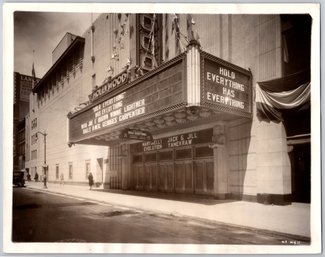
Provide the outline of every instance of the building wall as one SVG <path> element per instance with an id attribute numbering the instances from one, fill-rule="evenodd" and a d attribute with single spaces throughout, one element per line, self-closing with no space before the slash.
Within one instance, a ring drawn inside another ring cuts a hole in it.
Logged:
<path id="1" fill-rule="evenodd" d="M 128 58 L 130 58 L 130 41 L 134 35 L 134 32 L 130 34 L 129 21 L 129 16 L 123 13 L 119 19 L 118 14 L 101 14 L 93 23 L 93 27 L 89 27 L 83 35 L 85 39 L 84 62 L 84 69 L 82 81 L 82 90 L 80 95 L 83 97 L 87 97 L 95 86 L 101 86 L 108 76 L 112 76 L 113 77 L 121 72 L 126 65 Z M 95 83 L 93 83 L 92 79 L 95 74 Z M 109 67 L 111 67 L 111 71 L 107 72 Z M 93 61 L 90 57 L 94 57 Z"/>
<path id="2" fill-rule="evenodd" d="M 228 129 L 227 136 L 229 160 L 230 164 L 228 178 L 228 193 L 238 196 L 242 195 L 247 198 L 265 193 L 276 194 L 291 194 L 290 162 L 287 152 L 286 135 L 282 124 L 260 122 L 256 116 L 256 105 L 254 104 L 252 120 L 239 119 L 226 125 Z M 256 82 L 282 77 L 281 34 L 281 24 L 279 15 L 202 15 L 196 14 L 192 16 L 195 22 L 193 29 L 197 33 L 202 50 L 242 67 L 251 70 L 253 77 L 253 96 Z M 164 36 L 166 44 L 164 48 L 164 57 L 170 59 L 177 55 L 176 47 L 175 30 L 172 30 L 174 15 L 164 15 L 164 21 L 165 27 Z M 179 25 L 181 33 L 180 39 L 182 47 L 186 45 L 187 23 L 188 15 L 179 15 Z"/>
<path id="3" fill-rule="evenodd" d="M 31 110 L 29 119 L 30 137 L 31 142 L 30 147 L 30 151 L 31 159 L 25 164 L 30 170 L 33 179 L 37 169 L 38 174 L 42 175 L 42 167 L 44 163 L 44 136 L 38 132 L 46 133 L 46 163 L 48 166 L 48 181 L 59 181 L 62 172 L 66 181 L 81 183 L 87 183 L 86 168 L 86 162 L 90 162 L 90 170 L 95 176 L 97 171 L 97 158 L 107 158 L 108 151 L 108 147 L 102 146 L 90 146 L 78 145 L 69 147 L 67 138 L 68 124 L 67 114 L 80 104 L 86 100 L 91 92 L 91 88 L 85 90 L 83 80 L 87 77 L 83 74 L 86 70 L 83 64 L 87 64 L 87 60 L 83 58 L 85 50 L 82 48 L 82 55 L 80 59 L 72 61 L 69 59 L 66 64 L 62 62 L 61 67 L 66 67 L 66 69 L 55 70 L 50 74 L 51 78 L 48 83 L 45 83 L 39 93 L 32 95 L 33 101 L 31 101 Z M 73 175 L 69 177 L 69 165 L 72 165 Z M 37 126 L 32 127 L 32 121 L 37 118 Z M 37 133 L 37 140 L 33 142 L 33 138 Z M 37 151 L 37 157 L 33 156 L 33 151 Z"/>
<path id="4" fill-rule="evenodd" d="M 47 142 L 46 146 L 47 156 L 47 163 L 49 166 L 49 181 L 60 180 L 56 175 L 56 166 L 59 165 L 59 174 L 64 173 L 64 177 L 68 180 L 68 163 L 72 161 L 74 173 L 73 181 L 86 181 L 86 177 L 84 174 L 86 160 L 90 160 L 92 172 L 96 170 L 95 161 L 96 158 L 102 158 L 107 156 L 107 147 L 85 146 L 79 145 L 73 146 L 70 148 L 67 143 L 67 113 L 80 103 L 79 90 L 79 86 L 81 82 L 81 73 L 78 72 L 75 79 L 71 80 L 61 88 L 61 92 L 44 104 L 39 111 L 39 125 L 40 131 L 46 131 L 47 135 Z M 41 143 L 39 147 L 39 164 L 42 164 L 42 159 L 44 152 L 43 144 Z M 39 141 L 43 142 L 43 137 L 39 135 Z"/>
<path id="5" fill-rule="evenodd" d="M 273 123 L 259 122 L 257 120 L 257 131 L 258 139 L 257 144 L 258 154 L 257 162 L 258 184 L 258 193 L 262 194 L 267 193 L 281 195 L 286 195 L 291 194 L 291 171 L 290 162 L 287 149 L 286 134 L 284 127 L 282 123 L 277 124 Z M 259 52 L 258 61 L 260 69 L 259 70 L 259 81 L 272 79 L 277 77 L 281 77 L 282 73 L 281 36 L 281 28 L 280 17 L 276 15 L 268 17 L 261 17 L 258 29 L 259 29 Z M 266 40 L 264 39 L 270 36 L 270 40 Z"/>

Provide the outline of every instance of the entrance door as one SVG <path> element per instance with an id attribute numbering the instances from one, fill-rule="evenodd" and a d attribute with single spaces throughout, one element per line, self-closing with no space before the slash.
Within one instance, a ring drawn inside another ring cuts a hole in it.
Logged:
<path id="1" fill-rule="evenodd" d="M 120 158 L 121 154 L 121 146 L 117 145 L 110 147 L 109 155 L 109 159 L 110 161 L 108 166 L 109 170 L 109 178 L 110 188 L 113 189 L 121 189 L 122 187 L 122 158 Z"/>
<path id="2" fill-rule="evenodd" d="M 156 152 L 152 153 L 148 153 L 144 154 L 144 162 L 145 160 L 143 176 L 144 188 L 147 191 L 157 190 L 157 156 Z"/>
<path id="3" fill-rule="evenodd" d="M 176 192 L 193 193 L 193 162 L 192 158 L 193 154 L 193 149 L 191 148 L 182 148 L 184 149 L 179 149 L 175 150 L 175 190 Z"/>
<path id="4" fill-rule="evenodd" d="M 175 190 L 176 192 L 185 193 L 190 193 L 193 191 L 192 178 L 192 161 L 178 161 L 176 162 L 175 163 Z"/>
<path id="5" fill-rule="evenodd" d="M 174 190 L 174 169 L 173 154 L 173 150 L 165 150 L 167 151 L 162 151 L 158 153 L 158 190 L 162 192 L 173 192 Z"/>
<path id="6" fill-rule="evenodd" d="M 174 190 L 174 181 L 173 162 L 169 162 L 165 161 L 164 162 L 160 162 L 158 165 L 158 190 L 162 192 L 173 192 Z"/>
<path id="7" fill-rule="evenodd" d="M 103 158 L 97 158 L 96 174 L 95 182 L 98 183 L 102 184 L 103 182 Z"/>
<path id="8" fill-rule="evenodd" d="M 310 174 L 311 166 L 310 144 L 302 144 L 300 145 L 295 145 L 293 150 L 293 154 L 292 173 L 292 200 L 296 202 L 310 203 L 311 187 L 311 178 Z"/>
<path id="9" fill-rule="evenodd" d="M 182 147 L 171 149 L 165 149 L 153 152 L 137 153 L 132 155 L 132 184 L 134 189 L 138 190 L 185 193 L 194 194 L 213 194 L 214 190 L 214 173 L 213 150 L 206 144 L 201 144 L 199 145 Z"/>
<path id="10" fill-rule="evenodd" d="M 143 165 L 141 164 L 135 164 L 133 167 L 134 179 L 135 189 L 139 190 L 143 190 L 144 188 L 144 176 Z"/>
<path id="11" fill-rule="evenodd" d="M 213 194 L 214 184 L 214 170 L 213 153 L 213 149 L 206 145 L 199 145 L 201 146 L 196 146 L 194 152 L 195 156 L 194 163 L 194 181 L 195 193 L 198 194 Z"/>
<path id="12" fill-rule="evenodd" d="M 155 163 L 153 164 L 145 164 L 144 169 L 144 187 L 146 191 L 156 191 L 157 189 L 157 164 Z"/>
<path id="13" fill-rule="evenodd" d="M 213 193 L 214 185 L 214 165 L 213 160 L 205 159 L 203 160 L 195 161 L 194 164 L 194 169 L 195 193 L 198 194 L 211 194 Z"/>

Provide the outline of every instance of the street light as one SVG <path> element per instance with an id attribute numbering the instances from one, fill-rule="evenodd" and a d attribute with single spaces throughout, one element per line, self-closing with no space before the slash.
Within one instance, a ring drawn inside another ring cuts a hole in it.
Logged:
<path id="1" fill-rule="evenodd" d="M 44 178 L 44 188 L 47 188 L 47 171 L 46 156 L 46 138 L 47 134 L 44 130 L 44 133 L 43 133 L 39 131 L 37 132 L 36 133 L 36 138 L 38 138 L 37 135 L 40 134 L 44 137 L 44 162 L 43 166 Z"/>

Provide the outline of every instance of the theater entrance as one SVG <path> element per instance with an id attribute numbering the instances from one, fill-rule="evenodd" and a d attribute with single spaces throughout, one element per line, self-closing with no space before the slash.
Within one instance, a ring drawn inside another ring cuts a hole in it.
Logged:
<path id="1" fill-rule="evenodd" d="M 208 144 L 202 144 L 163 150 L 146 153 L 147 152 L 132 154 L 131 175 L 132 187 L 137 190 L 150 191 L 169 192 L 195 194 L 213 195 L 214 185 L 214 174 L 213 151 Z"/>

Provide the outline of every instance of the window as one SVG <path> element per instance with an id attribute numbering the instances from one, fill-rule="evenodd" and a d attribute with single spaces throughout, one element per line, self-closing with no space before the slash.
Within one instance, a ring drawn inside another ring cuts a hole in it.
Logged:
<path id="1" fill-rule="evenodd" d="M 31 150 L 31 158 L 32 160 L 37 159 L 37 150 L 33 150 L 32 152 Z"/>
<path id="2" fill-rule="evenodd" d="M 281 15 L 282 32 L 283 70 L 284 76 L 292 74 L 302 70 L 310 70 L 311 33 L 311 28 L 312 20 L 310 15 L 285 15 Z"/>
<path id="3" fill-rule="evenodd" d="M 119 166 L 120 162 L 119 157 L 121 154 L 121 147 L 119 146 L 112 146 L 114 147 L 110 147 L 109 154 L 110 157 L 109 158 L 110 162 L 109 163 L 110 170 L 116 170 L 116 172 L 119 168 Z"/>
<path id="4" fill-rule="evenodd" d="M 18 147 L 18 155 L 24 155 L 25 153 L 25 145 L 24 144 L 20 144 Z"/>
<path id="5" fill-rule="evenodd" d="M 73 178 L 73 164 L 71 163 L 69 163 L 69 179 L 72 180 Z"/>
<path id="6" fill-rule="evenodd" d="M 85 172 L 86 170 L 86 179 L 88 179 L 88 176 L 91 171 L 90 160 L 87 160 L 86 163 L 85 170 L 86 168 Z"/>
<path id="7" fill-rule="evenodd" d="M 142 155 L 134 155 L 133 158 L 133 163 L 141 163 L 142 161 Z"/>
<path id="8" fill-rule="evenodd" d="M 195 157 L 206 157 L 213 156 L 213 149 L 207 146 L 203 146 L 205 147 L 196 147 L 195 152 Z"/>
<path id="9" fill-rule="evenodd" d="M 59 164 L 56 164 L 56 178 L 58 181 L 59 177 Z"/>
<path id="10" fill-rule="evenodd" d="M 165 150 L 165 152 L 161 152 L 157 155 L 159 155 L 159 159 L 160 161 L 167 160 L 172 160 L 173 158 L 173 152 L 171 151 L 166 152 Z"/>
<path id="11" fill-rule="evenodd" d="M 187 159 L 192 157 L 192 149 L 183 149 L 181 150 L 177 150 L 176 153 L 176 159 Z"/>
<path id="12" fill-rule="evenodd" d="M 37 134 L 35 134 L 31 136 L 31 145 L 35 144 L 37 141 Z"/>
<path id="13" fill-rule="evenodd" d="M 31 128 L 32 130 L 36 128 L 37 126 L 37 118 L 34 118 L 31 123 Z"/>
<path id="14" fill-rule="evenodd" d="M 156 153 L 151 153 L 149 154 L 145 154 L 145 161 L 147 162 L 151 162 L 156 161 Z"/>

